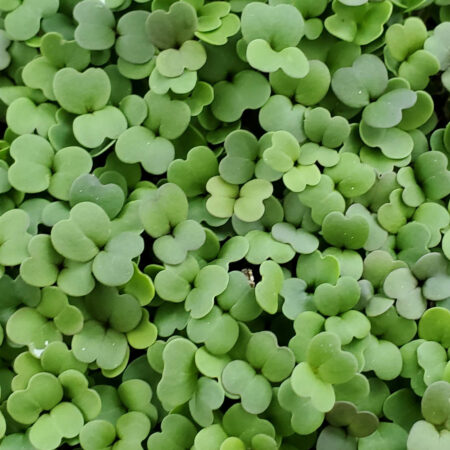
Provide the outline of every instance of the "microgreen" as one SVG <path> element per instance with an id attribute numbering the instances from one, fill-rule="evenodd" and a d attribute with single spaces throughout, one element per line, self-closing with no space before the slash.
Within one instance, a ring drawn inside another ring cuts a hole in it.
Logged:
<path id="1" fill-rule="evenodd" d="M 450 87 L 450 14 L 447 0 L 0 0 L 0 116 L 4 125 L 0 141 L 0 449 L 163 450 L 439 450 L 450 447 L 450 134 L 448 98 Z"/>

